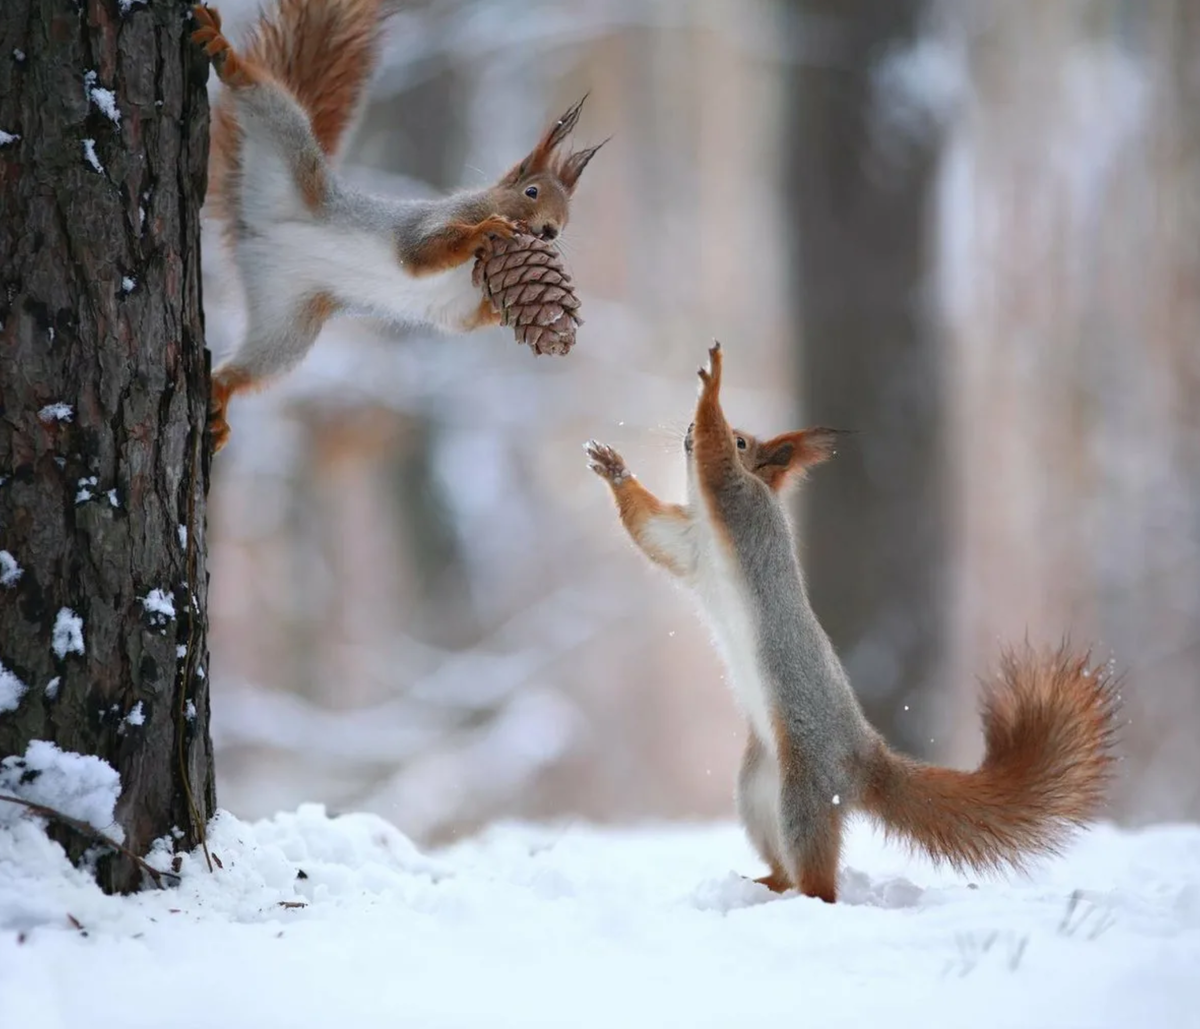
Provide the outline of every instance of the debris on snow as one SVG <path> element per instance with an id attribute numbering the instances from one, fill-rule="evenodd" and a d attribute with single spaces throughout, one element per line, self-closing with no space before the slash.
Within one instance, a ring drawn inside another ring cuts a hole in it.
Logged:
<path id="1" fill-rule="evenodd" d="M 52 635 L 52 650 L 60 660 L 65 659 L 66 654 L 71 653 L 85 654 L 83 634 L 83 619 L 70 609 L 65 607 L 60 609 L 56 617 Z"/>

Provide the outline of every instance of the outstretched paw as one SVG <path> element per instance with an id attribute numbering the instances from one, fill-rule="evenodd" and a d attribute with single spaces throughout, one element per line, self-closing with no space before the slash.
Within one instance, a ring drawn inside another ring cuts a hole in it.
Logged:
<path id="1" fill-rule="evenodd" d="M 591 439 L 583 446 L 588 456 L 590 469 L 614 486 L 618 485 L 633 477 L 629 471 L 622 457 L 611 447 Z"/>
<path id="2" fill-rule="evenodd" d="M 722 360 L 721 344 L 714 340 L 713 346 L 709 350 L 709 365 L 707 369 L 703 368 L 698 370 L 698 374 L 703 384 L 702 392 L 715 391 L 719 389 L 721 380 Z"/>
<path id="3" fill-rule="evenodd" d="M 474 231 L 484 237 L 492 237 L 506 239 L 511 239 L 524 230 L 522 224 L 501 215 L 491 215 L 476 225 Z"/>

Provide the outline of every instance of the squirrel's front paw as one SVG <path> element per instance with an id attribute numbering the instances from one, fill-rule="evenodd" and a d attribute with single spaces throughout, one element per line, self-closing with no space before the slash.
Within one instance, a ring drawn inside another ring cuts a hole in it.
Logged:
<path id="1" fill-rule="evenodd" d="M 511 239 L 524 230 L 520 223 L 501 215 L 493 215 L 486 218 L 475 226 L 475 232 L 484 237 L 497 237 L 505 239 Z"/>
<path id="2" fill-rule="evenodd" d="M 615 486 L 620 484 L 633 477 L 629 471 L 623 459 L 612 447 L 600 443 L 594 440 L 590 440 L 584 445 L 589 461 L 589 468 L 598 475 L 604 478 Z"/>
<path id="3" fill-rule="evenodd" d="M 703 384 L 702 391 L 714 390 L 720 387 L 722 364 L 722 354 L 720 342 L 714 340 L 713 345 L 709 350 L 709 365 L 707 369 L 702 368 L 698 370 L 698 376 Z"/>

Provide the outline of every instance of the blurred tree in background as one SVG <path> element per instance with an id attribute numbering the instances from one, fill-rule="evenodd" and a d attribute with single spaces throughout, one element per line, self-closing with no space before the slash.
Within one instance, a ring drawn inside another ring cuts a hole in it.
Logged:
<path id="1" fill-rule="evenodd" d="M 928 285 L 930 270 L 929 224 L 934 205 L 941 127 L 937 122 L 901 123 L 891 115 L 896 62 L 909 60 L 925 29 L 923 0 L 897 0 L 884 4 L 863 0 L 809 0 L 783 6 L 788 38 L 785 197 L 792 262 L 792 303 L 798 391 L 807 420 L 858 431 L 805 491 L 804 565 L 814 606 L 835 643 L 873 724 L 910 752 L 929 753 L 925 704 L 942 686 L 947 636 L 947 561 L 950 546 L 943 436 L 946 417 L 942 348 Z"/>

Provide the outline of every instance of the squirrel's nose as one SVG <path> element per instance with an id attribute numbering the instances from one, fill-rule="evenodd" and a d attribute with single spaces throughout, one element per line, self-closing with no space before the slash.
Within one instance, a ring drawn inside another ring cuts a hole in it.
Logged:
<path id="1" fill-rule="evenodd" d="M 549 241 L 553 241 L 559 233 L 558 228 L 552 225 L 547 225 L 543 227 L 540 235 L 543 240 Z"/>

